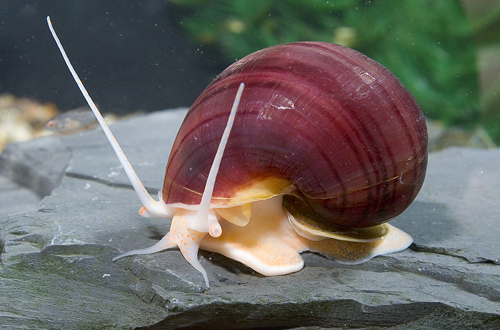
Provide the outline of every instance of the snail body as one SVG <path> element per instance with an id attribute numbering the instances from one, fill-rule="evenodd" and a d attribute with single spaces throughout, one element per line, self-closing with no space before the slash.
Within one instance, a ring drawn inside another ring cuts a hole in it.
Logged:
<path id="1" fill-rule="evenodd" d="M 223 71 L 205 90 L 188 111 L 174 143 L 167 165 L 163 187 L 157 202 L 148 195 L 105 124 L 70 64 L 49 22 L 49 26 L 68 65 L 115 150 L 143 204 L 140 214 L 147 217 L 172 218 L 171 230 L 160 242 L 149 248 L 131 251 L 118 256 L 114 260 L 130 255 L 152 253 L 177 246 L 189 262 L 202 273 L 208 286 L 207 274 L 196 258 L 199 248 L 220 253 L 245 264 L 264 275 L 282 275 L 300 270 L 303 266 L 301 251 L 315 251 L 345 263 L 361 263 L 378 255 L 406 249 L 412 242 L 411 236 L 386 223 L 405 210 L 415 198 L 423 183 L 427 161 L 427 133 L 423 115 L 417 103 L 395 76 L 378 63 L 351 49 L 326 42 L 301 42 L 270 47 L 246 56 Z"/>

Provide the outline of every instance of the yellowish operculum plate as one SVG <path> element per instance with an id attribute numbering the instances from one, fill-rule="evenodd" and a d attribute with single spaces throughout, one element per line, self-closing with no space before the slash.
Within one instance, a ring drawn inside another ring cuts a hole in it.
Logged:
<path id="1" fill-rule="evenodd" d="M 298 234 L 310 240 L 317 241 L 326 238 L 330 238 L 338 240 L 356 242 L 372 242 L 380 239 L 389 232 L 389 228 L 387 224 L 382 224 L 371 227 L 361 228 L 341 228 L 337 226 L 326 223 L 320 223 L 298 214 L 291 214 L 287 209 L 285 214 L 287 214 L 291 223 Z"/>

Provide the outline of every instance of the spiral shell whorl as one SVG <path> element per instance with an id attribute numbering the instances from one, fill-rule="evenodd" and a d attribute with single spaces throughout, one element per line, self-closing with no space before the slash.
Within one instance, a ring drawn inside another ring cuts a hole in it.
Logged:
<path id="1" fill-rule="evenodd" d="M 394 75 L 378 63 L 351 49 L 333 44 L 320 42 L 301 42 L 267 48 L 249 55 L 230 66 L 213 81 L 191 107 L 178 134 L 169 159 L 163 190 L 163 198 L 166 204 L 181 203 L 191 205 L 199 204 L 208 172 L 237 89 L 240 82 L 245 82 L 246 87 L 218 175 L 212 202 L 222 207 L 233 204 L 235 194 L 259 181 L 276 178 L 288 181 L 295 190 L 291 195 L 284 196 L 284 206 L 294 214 L 300 214 L 317 221 L 355 228 L 371 226 L 385 222 L 399 214 L 413 201 L 423 182 L 427 160 L 427 133 L 423 115 L 415 100 Z"/>

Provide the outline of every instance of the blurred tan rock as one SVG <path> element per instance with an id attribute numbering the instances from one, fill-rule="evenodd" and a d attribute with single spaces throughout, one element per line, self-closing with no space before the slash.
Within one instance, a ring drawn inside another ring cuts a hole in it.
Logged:
<path id="1" fill-rule="evenodd" d="M 58 111 L 54 105 L 49 103 L 42 104 L 26 98 L 18 98 L 10 94 L 0 94 L 0 153 L 8 143 L 28 140 L 45 135 L 43 128 L 44 123 L 50 118 L 56 115 Z"/>

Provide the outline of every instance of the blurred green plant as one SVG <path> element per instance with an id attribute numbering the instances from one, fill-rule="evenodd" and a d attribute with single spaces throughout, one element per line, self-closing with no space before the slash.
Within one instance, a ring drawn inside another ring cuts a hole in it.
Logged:
<path id="1" fill-rule="evenodd" d="M 458 0 L 372 0 L 272 0 L 169 0 L 177 5 L 176 17 L 183 28 L 196 43 L 218 49 L 227 61 L 227 65 L 252 52 L 272 45 L 304 40 L 317 40 L 333 42 L 353 48 L 375 59 L 393 72 L 413 94 L 428 117 L 441 120 L 445 125 L 459 125 L 466 128 L 474 128 L 480 121 L 480 107 L 478 85 L 478 75 L 474 29 Z M 491 129 L 495 140 L 500 142 L 500 132 Z M 479 27 L 488 31 L 484 23 Z"/>
<path id="2" fill-rule="evenodd" d="M 494 139 L 498 146 L 500 143 L 500 0 L 462 0 L 473 26 L 475 40 L 478 48 L 479 60 L 478 58 L 479 67 L 480 95 L 481 107 L 480 122 Z"/>

